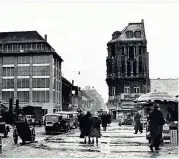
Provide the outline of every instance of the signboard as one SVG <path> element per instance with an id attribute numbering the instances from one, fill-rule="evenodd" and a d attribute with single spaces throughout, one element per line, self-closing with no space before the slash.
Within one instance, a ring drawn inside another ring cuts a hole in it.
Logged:
<path id="1" fill-rule="evenodd" d="M 140 97 L 141 94 L 132 93 L 130 94 L 121 94 L 121 99 L 124 100 L 134 100 L 139 97 Z"/>

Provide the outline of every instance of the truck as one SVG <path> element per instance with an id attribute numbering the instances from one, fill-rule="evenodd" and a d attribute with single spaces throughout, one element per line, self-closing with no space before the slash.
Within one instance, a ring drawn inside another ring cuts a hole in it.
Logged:
<path id="1" fill-rule="evenodd" d="M 24 106 L 26 107 L 22 107 L 24 108 L 22 109 L 27 119 L 30 124 L 37 125 L 41 126 L 43 123 L 43 116 L 42 107 L 28 106 Z"/>

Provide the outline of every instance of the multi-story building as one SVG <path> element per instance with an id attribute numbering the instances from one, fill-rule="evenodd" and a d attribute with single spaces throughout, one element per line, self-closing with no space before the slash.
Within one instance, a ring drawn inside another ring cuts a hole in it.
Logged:
<path id="1" fill-rule="evenodd" d="M 155 79 L 150 79 L 150 86 L 151 92 L 164 92 L 169 93 L 167 94 L 173 97 L 175 97 L 179 94 L 178 89 L 178 79 L 162 79 L 159 78 Z"/>
<path id="2" fill-rule="evenodd" d="M 0 100 L 8 103 L 9 99 L 13 99 L 14 102 L 17 98 L 19 100 L 19 104 L 22 108 L 25 105 L 38 106 L 42 107 L 46 113 L 50 113 L 61 108 L 62 104 L 62 88 L 61 65 L 62 59 L 50 45 L 47 41 L 47 34 L 44 39 L 37 31 L 21 31 L 19 32 L 1 32 L 0 35 Z"/>
<path id="3" fill-rule="evenodd" d="M 70 105 L 72 104 L 72 93 L 73 87 L 72 83 L 69 82 L 66 78 L 62 77 L 62 110 L 64 111 L 68 111 L 72 109 L 72 106 L 70 109 Z"/>
<path id="4" fill-rule="evenodd" d="M 144 25 L 144 21 L 142 19 L 141 23 L 130 23 L 121 31 L 115 31 L 112 35 L 112 39 L 107 43 L 108 55 L 106 60 L 107 68 L 107 76 L 106 81 L 108 86 L 109 92 L 108 109 L 114 110 L 114 115 L 118 109 L 131 109 L 134 107 L 133 100 L 137 97 L 142 93 L 149 92 L 150 87 L 149 72 L 149 56 L 147 50 L 147 42 L 146 38 Z"/>

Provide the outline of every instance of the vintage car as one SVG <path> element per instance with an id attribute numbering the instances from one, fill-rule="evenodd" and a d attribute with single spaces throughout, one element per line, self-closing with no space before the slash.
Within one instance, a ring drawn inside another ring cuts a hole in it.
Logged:
<path id="1" fill-rule="evenodd" d="M 58 132 L 63 131 L 68 132 L 71 128 L 75 126 L 76 127 L 78 127 L 78 121 L 77 114 L 79 113 L 75 112 L 71 112 L 59 111 L 61 112 L 52 113 L 54 114 L 49 114 L 45 115 L 44 125 L 45 127 L 46 134 L 50 134 L 52 132 Z"/>
<path id="2" fill-rule="evenodd" d="M 4 135 L 5 139 L 8 135 L 9 130 L 10 132 L 9 126 L 7 126 L 5 122 L 3 120 L 1 116 L 0 117 L 0 133 Z"/>
<path id="3" fill-rule="evenodd" d="M 19 114 L 15 122 L 15 125 L 13 129 L 14 129 L 13 131 L 13 135 L 14 143 L 17 144 L 18 142 L 18 135 L 21 139 L 23 144 L 24 143 L 27 142 L 25 141 L 34 142 L 35 140 L 35 128 L 28 123 L 26 117 L 20 114 Z"/>

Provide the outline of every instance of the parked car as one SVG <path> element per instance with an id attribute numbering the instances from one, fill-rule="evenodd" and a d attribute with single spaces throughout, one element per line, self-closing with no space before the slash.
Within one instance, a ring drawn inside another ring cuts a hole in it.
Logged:
<path id="1" fill-rule="evenodd" d="M 61 111 L 59 112 L 54 113 L 50 114 L 46 114 L 45 116 L 44 123 L 45 130 L 47 135 L 48 134 L 51 134 L 51 132 L 59 132 L 63 131 L 68 132 L 71 128 L 75 126 L 76 128 L 78 125 L 78 123 L 77 112 L 69 112 Z"/>

